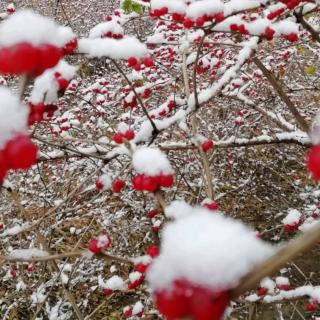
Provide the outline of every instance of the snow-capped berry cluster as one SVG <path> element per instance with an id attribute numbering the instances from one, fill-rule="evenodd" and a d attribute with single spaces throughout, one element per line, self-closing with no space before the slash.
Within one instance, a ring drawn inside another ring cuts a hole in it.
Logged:
<path id="1" fill-rule="evenodd" d="M 155 302 L 161 312 L 169 319 L 188 317 L 195 319 L 220 319 L 228 303 L 228 290 L 236 286 L 241 278 L 251 270 L 256 265 L 272 254 L 273 250 L 270 246 L 258 239 L 250 229 L 244 225 L 220 214 L 214 215 L 204 208 L 194 208 L 182 203 L 176 203 L 175 210 L 184 210 L 180 214 L 174 213 L 179 218 L 165 227 L 163 232 L 160 255 L 153 261 L 147 272 L 147 278 L 154 294 Z"/>
<path id="2" fill-rule="evenodd" d="M 133 155 L 132 163 L 135 170 L 137 171 L 138 175 L 133 178 L 132 181 L 134 189 L 138 191 L 143 191 L 154 192 L 162 187 L 167 188 L 171 187 L 174 181 L 173 170 L 165 154 L 157 148 L 149 148 L 145 147 L 136 150 Z"/>
<path id="3" fill-rule="evenodd" d="M 27 169 L 36 162 L 37 154 L 37 147 L 32 142 L 30 138 L 28 137 L 26 131 L 27 127 L 28 107 L 20 103 L 19 98 L 11 93 L 9 89 L 3 88 L 0 87 L 0 127 L 1 131 L 0 140 L 0 181 L 1 183 L 8 170 L 13 169 Z"/>
<path id="4" fill-rule="evenodd" d="M 110 175 L 108 174 L 104 174 L 99 177 L 95 184 L 97 189 L 100 190 L 106 190 L 111 188 L 112 186 L 112 180 Z"/>
<path id="5" fill-rule="evenodd" d="M 111 243 L 111 239 L 106 235 L 104 234 L 90 240 L 89 244 L 88 245 L 88 250 L 93 253 L 96 254 L 100 254 L 101 252 L 109 247 Z"/>
<path id="6" fill-rule="evenodd" d="M 0 73 L 19 74 L 28 74 L 34 76 L 42 74 L 45 70 L 53 67 L 58 64 L 63 55 L 62 49 L 74 36 L 71 29 L 57 26 L 51 19 L 42 17 L 30 11 L 19 11 L 0 24 Z"/>
<path id="7" fill-rule="evenodd" d="M 144 57 L 140 59 L 137 58 L 133 56 L 132 56 L 128 58 L 128 66 L 133 68 L 135 71 L 139 71 L 141 70 L 141 66 L 143 65 L 148 68 L 152 67 L 154 66 L 154 62 L 153 62 L 152 58 L 148 57 Z"/>
<path id="8" fill-rule="evenodd" d="M 288 233 L 290 233 L 296 231 L 302 223 L 303 222 L 301 212 L 295 209 L 291 209 L 288 214 L 282 221 L 282 222 L 284 225 L 284 231 Z"/>

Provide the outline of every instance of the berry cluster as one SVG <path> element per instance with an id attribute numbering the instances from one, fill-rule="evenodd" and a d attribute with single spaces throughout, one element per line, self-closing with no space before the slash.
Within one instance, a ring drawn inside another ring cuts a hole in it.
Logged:
<path id="1" fill-rule="evenodd" d="M 128 141 L 133 140 L 135 136 L 135 134 L 133 130 L 128 130 L 123 133 L 119 132 L 118 132 L 114 134 L 113 139 L 115 143 L 120 144 L 124 142 L 124 139 Z"/>
<path id="2" fill-rule="evenodd" d="M 88 245 L 88 250 L 93 253 L 96 254 L 100 254 L 101 252 L 109 247 L 111 243 L 111 239 L 106 235 L 101 235 L 97 237 L 92 239 L 91 239 Z"/>
<path id="3" fill-rule="evenodd" d="M 114 33 L 113 33 L 110 31 L 106 32 L 100 37 L 105 38 L 109 38 L 116 39 L 120 40 L 118 39 L 123 39 L 123 34 L 119 33 L 118 34 Z"/>
<path id="4" fill-rule="evenodd" d="M 29 102 L 28 105 L 29 109 L 28 124 L 30 126 L 37 122 L 39 122 L 43 120 L 45 115 L 49 118 L 53 116 L 55 111 L 59 109 L 58 108 L 57 106 L 52 104 L 48 105 L 42 104 L 44 103 L 33 104 Z"/>
<path id="5" fill-rule="evenodd" d="M 222 291 L 214 291 L 208 288 L 190 283 L 189 281 L 182 279 L 174 281 L 171 291 L 163 290 L 155 292 L 155 302 L 160 312 L 169 320 L 173 320 L 183 318 L 189 318 L 197 320 L 217 320 L 221 319 L 229 302 L 229 297 L 228 292 Z"/>
<path id="6" fill-rule="evenodd" d="M 7 142 L 3 150 L 0 150 L 0 183 L 2 182 L 8 170 L 12 169 L 16 170 L 20 169 L 25 170 L 29 168 L 36 163 L 37 155 L 37 149 L 36 145 L 34 145 L 29 137 L 25 135 L 18 135 L 11 140 Z"/>
<path id="7" fill-rule="evenodd" d="M 172 186 L 174 181 L 173 175 L 165 175 L 161 174 L 156 176 L 150 176 L 143 174 L 139 174 L 132 179 L 133 188 L 138 191 L 142 191 L 153 192 L 157 191 L 158 189 L 162 187 L 164 188 L 168 188 Z"/>
<path id="8" fill-rule="evenodd" d="M 63 49 L 62 50 L 64 55 L 70 55 L 74 54 L 75 51 L 78 45 L 78 42 L 76 38 L 71 40 L 63 47 Z"/>
<path id="9" fill-rule="evenodd" d="M 0 48 L 0 73 L 11 74 L 27 74 L 31 76 L 36 76 L 40 75 L 47 69 L 52 68 L 57 65 L 57 64 L 62 57 L 62 50 L 59 48 L 49 44 L 44 44 L 39 46 L 35 46 L 27 42 L 23 42 L 9 47 L 4 47 Z"/>
<path id="10" fill-rule="evenodd" d="M 139 71 L 141 70 L 141 65 L 143 65 L 150 68 L 154 66 L 154 64 L 153 60 L 149 57 L 142 58 L 141 60 L 140 60 L 135 57 L 132 57 L 128 58 L 128 66 L 133 68 L 134 70 Z"/>

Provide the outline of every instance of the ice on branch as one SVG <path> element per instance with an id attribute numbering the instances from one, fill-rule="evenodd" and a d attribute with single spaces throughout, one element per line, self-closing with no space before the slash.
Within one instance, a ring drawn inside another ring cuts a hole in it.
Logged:
<path id="1" fill-rule="evenodd" d="M 8 141 L 18 134 L 25 133 L 27 126 L 28 108 L 20 102 L 18 97 L 13 94 L 9 89 L 0 86 L 0 150 L 4 147 L 7 141 Z"/>
<path id="2" fill-rule="evenodd" d="M 50 44 L 58 47 L 62 47 L 71 40 L 75 38 L 75 36 L 71 29 L 67 27 L 62 27 L 56 24 L 51 18 L 43 17 L 29 10 L 21 10 L 11 16 L 0 24 L 0 46 L 11 46 L 23 42 L 27 42 L 36 46 L 43 44 Z"/>
<path id="3" fill-rule="evenodd" d="M 141 58 L 147 56 L 148 52 L 147 47 L 134 37 L 128 37 L 119 40 L 111 39 L 81 39 L 79 42 L 79 52 L 87 54 L 94 57 L 107 57 L 113 59 L 127 59 L 133 56 L 137 58 Z"/>
<path id="4" fill-rule="evenodd" d="M 219 214 L 214 214 L 210 211 L 204 208 L 195 208 L 192 214 L 188 213 L 186 216 L 168 224 L 164 229 L 162 236 L 162 240 L 160 254 L 153 262 L 147 274 L 147 278 L 153 291 L 162 290 L 168 290 L 176 280 L 184 280 L 192 283 L 215 291 L 226 290 L 236 286 L 241 278 L 254 268 L 254 266 L 260 263 L 271 255 L 274 251 L 271 246 L 256 237 L 255 233 L 251 229 L 240 222 Z M 185 210 L 186 205 L 175 206 L 176 210 Z M 174 214 L 177 216 L 184 216 L 183 212 Z"/>

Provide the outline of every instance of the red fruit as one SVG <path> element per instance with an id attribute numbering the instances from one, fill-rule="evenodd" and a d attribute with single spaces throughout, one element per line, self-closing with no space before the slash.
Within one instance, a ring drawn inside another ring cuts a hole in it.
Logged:
<path id="1" fill-rule="evenodd" d="M 128 285 L 128 289 L 132 290 L 137 288 L 139 286 L 144 282 L 145 278 L 146 277 L 142 276 L 140 278 L 134 281 L 129 283 Z"/>
<path id="2" fill-rule="evenodd" d="M 298 41 L 298 35 L 295 33 L 291 33 L 287 36 L 287 40 L 290 42 L 294 42 Z"/>
<path id="3" fill-rule="evenodd" d="M 151 96 L 152 92 L 150 89 L 145 89 L 143 94 L 144 98 L 147 98 Z"/>
<path id="4" fill-rule="evenodd" d="M 37 157 L 37 146 L 33 144 L 31 140 L 28 136 L 23 135 L 19 135 L 8 142 L 5 147 L 4 151 L 4 155 L 8 164 L 11 169 L 21 169 L 25 170 L 32 166 L 32 165 L 36 163 Z"/>
<path id="5" fill-rule="evenodd" d="M 132 180 L 133 188 L 138 191 L 142 191 L 143 189 L 143 185 L 144 175 L 140 174 L 142 175 L 139 175 L 135 176 Z"/>
<path id="6" fill-rule="evenodd" d="M 130 140 L 134 139 L 135 135 L 134 131 L 132 130 L 127 130 L 124 135 L 125 138 L 130 141 Z"/>
<path id="7" fill-rule="evenodd" d="M 260 287 L 258 290 L 258 296 L 265 296 L 267 293 L 267 289 L 263 287 Z"/>
<path id="8" fill-rule="evenodd" d="M 69 82 L 65 79 L 60 77 L 60 78 L 57 79 L 59 87 L 59 90 L 63 92 L 65 92 L 65 91 L 67 88 L 69 84 Z"/>
<path id="9" fill-rule="evenodd" d="M 316 308 L 316 304 L 313 302 L 309 302 L 306 306 L 306 311 L 311 312 L 315 310 Z"/>
<path id="10" fill-rule="evenodd" d="M 203 206 L 212 211 L 216 211 L 218 208 L 218 204 L 215 202 L 210 202 L 212 203 L 207 203 L 203 205 Z"/>
<path id="11" fill-rule="evenodd" d="M 95 184 L 97 189 L 100 190 L 102 190 L 104 187 L 103 183 L 99 180 L 97 180 Z"/>
<path id="12" fill-rule="evenodd" d="M 93 253 L 97 254 L 101 253 L 101 251 L 108 248 L 111 243 L 111 242 L 110 238 L 106 235 L 101 235 L 96 238 L 91 239 L 88 245 L 88 250 L 92 252 Z"/>
<path id="13" fill-rule="evenodd" d="M 222 22 L 223 21 L 225 17 L 224 18 L 224 13 L 223 12 L 215 14 L 215 16 L 214 17 L 216 22 Z"/>
<path id="14" fill-rule="evenodd" d="M 142 274 L 144 274 L 147 270 L 149 266 L 149 264 L 139 263 L 136 265 L 135 266 L 135 270 L 141 273 Z"/>
<path id="15" fill-rule="evenodd" d="M 272 40 L 274 36 L 275 32 L 275 30 L 271 29 L 273 28 L 268 27 L 264 30 L 266 31 L 264 32 L 266 37 L 268 40 Z"/>
<path id="16" fill-rule="evenodd" d="M 198 17 L 195 22 L 196 26 L 198 27 L 202 27 L 203 26 L 205 22 L 205 18 L 203 17 Z"/>
<path id="17" fill-rule="evenodd" d="M 214 145 L 214 144 L 212 140 L 208 140 L 204 142 L 201 145 L 203 151 L 206 152 L 211 149 L 213 149 Z"/>
<path id="18" fill-rule="evenodd" d="M 170 100 L 168 104 L 168 107 L 171 111 L 175 106 L 175 101 L 171 100 Z"/>
<path id="19" fill-rule="evenodd" d="M 1 50 L 0 48 L 0 73 L 11 73 L 12 67 L 12 61 L 10 57 L 10 50 L 6 48 L 2 48 Z"/>
<path id="20" fill-rule="evenodd" d="M 115 133 L 113 137 L 113 139 L 115 143 L 120 144 L 123 142 L 123 137 L 122 133 Z"/>
<path id="21" fill-rule="evenodd" d="M 168 188 L 172 186 L 174 182 L 174 180 L 173 175 L 160 175 L 159 178 L 159 183 L 161 187 Z"/>
<path id="22" fill-rule="evenodd" d="M 144 176 L 143 180 L 143 184 L 142 187 L 144 191 L 153 192 L 155 192 L 159 187 L 159 182 L 158 177 L 156 177 Z"/>
<path id="23" fill-rule="evenodd" d="M 126 308 L 123 313 L 124 317 L 127 318 L 131 317 L 132 315 L 132 308 Z"/>
<path id="24" fill-rule="evenodd" d="M 0 151 L 0 184 L 1 184 L 3 180 L 6 175 L 7 171 L 9 170 L 5 156 L 3 151 Z"/>
<path id="25" fill-rule="evenodd" d="M 148 247 L 146 251 L 148 255 L 152 257 L 153 258 L 154 258 L 160 254 L 160 250 L 158 246 L 153 245 L 149 247 Z"/>
<path id="26" fill-rule="evenodd" d="M 112 188 L 113 192 L 118 193 L 123 189 L 125 185 L 125 181 L 120 179 L 118 179 L 112 182 Z"/>
<path id="27" fill-rule="evenodd" d="M 37 68 L 34 73 L 38 75 L 42 74 L 46 69 L 52 68 L 57 65 L 59 61 L 62 57 L 62 50 L 54 46 L 49 44 L 38 46 L 39 60 Z"/>
<path id="28" fill-rule="evenodd" d="M 62 50 L 63 50 L 63 54 L 68 55 L 69 55 L 73 54 L 78 45 L 78 43 L 77 39 L 72 39 L 74 40 L 71 40 L 64 46 Z"/>
<path id="29" fill-rule="evenodd" d="M 193 27 L 193 21 L 190 19 L 185 19 L 183 25 L 184 23 L 184 27 L 188 29 Z"/>
<path id="30" fill-rule="evenodd" d="M 11 73 L 17 74 L 26 73 L 32 73 L 34 69 L 35 69 L 38 62 L 38 58 L 39 58 L 37 49 L 30 44 L 28 43 L 20 43 L 10 48 L 10 58 L 12 61 L 12 68 Z"/>
<path id="31" fill-rule="evenodd" d="M 320 179 L 320 145 L 314 145 L 310 150 L 307 157 L 307 165 L 308 169 L 312 175 L 315 180 L 319 181 Z"/>
<path id="32" fill-rule="evenodd" d="M 147 57 L 142 59 L 142 63 L 147 67 L 151 67 L 154 66 L 154 62 L 153 61 L 150 57 Z"/>
<path id="33" fill-rule="evenodd" d="M 138 60 L 134 57 L 130 57 L 128 60 L 128 65 L 129 67 L 133 67 L 138 64 Z"/>
<path id="34" fill-rule="evenodd" d="M 103 290 L 103 294 L 106 296 L 110 296 L 113 292 L 112 290 L 108 288 L 104 288 Z"/>
<path id="35" fill-rule="evenodd" d="M 147 213 L 147 217 L 152 218 L 156 216 L 157 212 L 156 210 L 151 210 Z"/>
<path id="36" fill-rule="evenodd" d="M 238 25 L 236 24 L 231 24 L 229 27 L 231 31 L 236 32 L 238 31 Z"/>

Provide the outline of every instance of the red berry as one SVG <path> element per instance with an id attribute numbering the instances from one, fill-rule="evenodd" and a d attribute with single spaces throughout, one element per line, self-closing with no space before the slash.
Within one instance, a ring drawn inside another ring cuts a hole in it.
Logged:
<path id="1" fill-rule="evenodd" d="M 110 296 L 113 292 L 112 290 L 108 288 L 104 288 L 103 290 L 103 294 L 106 296 Z"/>
<path id="2" fill-rule="evenodd" d="M 59 87 L 59 90 L 63 92 L 65 92 L 65 91 L 67 88 L 69 84 L 69 82 L 65 79 L 60 77 L 60 78 L 57 79 Z"/>
<path id="3" fill-rule="evenodd" d="M 150 57 L 147 57 L 142 59 L 142 63 L 147 67 L 151 67 L 154 66 L 154 62 L 153 61 Z"/>
<path id="4" fill-rule="evenodd" d="M 174 182 L 174 180 L 173 175 L 160 175 L 159 178 L 159 183 L 161 187 L 168 188 L 172 186 Z"/>
<path id="5" fill-rule="evenodd" d="M 7 161 L 6 159 L 3 151 L 0 151 L 0 184 L 1 184 L 3 180 L 6 175 L 7 171 L 9 170 L 8 166 Z"/>
<path id="6" fill-rule="evenodd" d="M 104 187 L 103 183 L 99 180 L 97 180 L 95 184 L 97 189 L 100 190 L 102 190 Z"/>
<path id="7" fill-rule="evenodd" d="M 130 140 L 134 139 L 135 135 L 134 131 L 132 130 L 127 130 L 124 135 L 125 138 L 130 141 Z"/>
<path id="8" fill-rule="evenodd" d="M 135 270 L 141 273 L 142 274 L 144 274 L 147 270 L 149 266 L 149 264 L 139 263 L 135 265 Z"/>
<path id="9" fill-rule="evenodd" d="M 123 313 L 124 317 L 127 318 L 131 317 L 132 315 L 132 308 L 126 308 Z"/>
<path id="10" fill-rule="evenodd" d="M 320 179 L 320 145 L 316 145 L 312 147 L 308 154 L 307 159 L 307 166 L 312 175 L 315 180 L 319 181 Z"/>
<path id="11" fill-rule="evenodd" d="M 133 67 L 138 64 L 138 60 L 134 57 L 130 57 L 128 60 L 128 65 L 129 67 Z"/>
<path id="12" fill-rule="evenodd" d="M 290 42 L 294 42 L 298 41 L 298 35 L 295 33 L 290 33 L 287 37 L 288 41 Z"/>
<path id="13" fill-rule="evenodd" d="M 210 202 L 212 203 L 207 203 L 203 205 L 203 206 L 212 211 L 216 211 L 218 208 L 218 204 L 215 202 Z"/>
<path id="14" fill-rule="evenodd" d="M 111 243 L 111 242 L 110 238 L 106 235 L 101 235 L 96 238 L 91 239 L 88 245 L 88 249 L 93 253 L 97 254 L 101 253 L 101 251 L 108 248 Z"/>
<path id="15" fill-rule="evenodd" d="M 36 66 L 39 58 L 37 49 L 30 44 L 28 43 L 20 43 L 10 48 L 10 54 L 11 52 L 10 58 L 12 61 L 12 70 L 11 72 L 15 74 L 26 73 L 32 73 Z"/>
<path id="16" fill-rule="evenodd" d="M 23 135 L 19 135 L 8 142 L 5 147 L 4 152 L 5 157 L 9 167 L 12 169 L 21 169 L 25 170 L 32 166 L 32 165 L 36 163 L 37 155 L 37 146 L 33 144 L 31 140 L 28 136 Z"/>
<path id="17" fill-rule="evenodd" d="M 316 308 L 316 306 L 314 302 L 309 302 L 306 306 L 306 311 L 311 312 L 315 310 Z"/>
<path id="18" fill-rule="evenodd" d="M 184 22 L 184 27 L 188 29 L 193 27 L 193 21 L 190 19 L 185 19 Z"/>
<path id="19" fill-rule="evenodd" d="M 264 32 L 266 37 L 268 40 L 272 40 L 274 36 L 275 32 L 275 30 L 271 29 L 273 28 L 268 27 L 264 30 L 266 31 Z"/>
<path id="20" fill-rule="evenodd" d="M 263 287 L 260 287 L 258 290 L 258 296 L 265 296 L 267 293 L 267 289 Z"/>
<path id="21" fill-rule="evenodd" d="M 147 217 L 152 218 L 156 216 L 157 215 L 157 211 L 155 210 L 151 210 L 147 213 Z"/>
<path id="22" fill-rule="evenodd" d="M 154 245 L 153 245 L 149 247 L 148 247 L 146 251 L 148 255 L 152 257 L 153 258 L 154 258 L 159 255 L 160 251 L 159 247 Z"/>
<path id="23" fill-rule="evenodd" d="M 198 17 L 195 22 L 197 27 L 202 27 L 204 25 L 205 21 L 204 17 Z"/>
<path id="24" fill-rule="evenodd" d="M 112 188 L 113 192 L 118 193 L 123 189 L 125 185 L 125 181 L 120 179 L 118 179 L 112 182 Z"/>
<path id="25" fill-rule="evenodd" d="M 213 141 L 212 140 L 208 140 L 204 142 L 201 145 L 203 151 L 206 152 L 212 149 L 213 149 L 214 145 Z"/>
<path id="26" fill-rule="evenodd" d="M 62 50 L 54 46 L 49 44 L 38 46 L 39 60 L 37 68 L 34 73 L 38 75 L 42 74 L 46 69 L 52 68 L 57 65 L 59 61 L 62 57 Z"/>
<path id="27" fill-rule="evenodd" d="M 123 137 L 122 133 L 115 133 L 113 137 L 114 142 L 118 143 L 116 144 L 121 144 L 123 141 Z"/>

